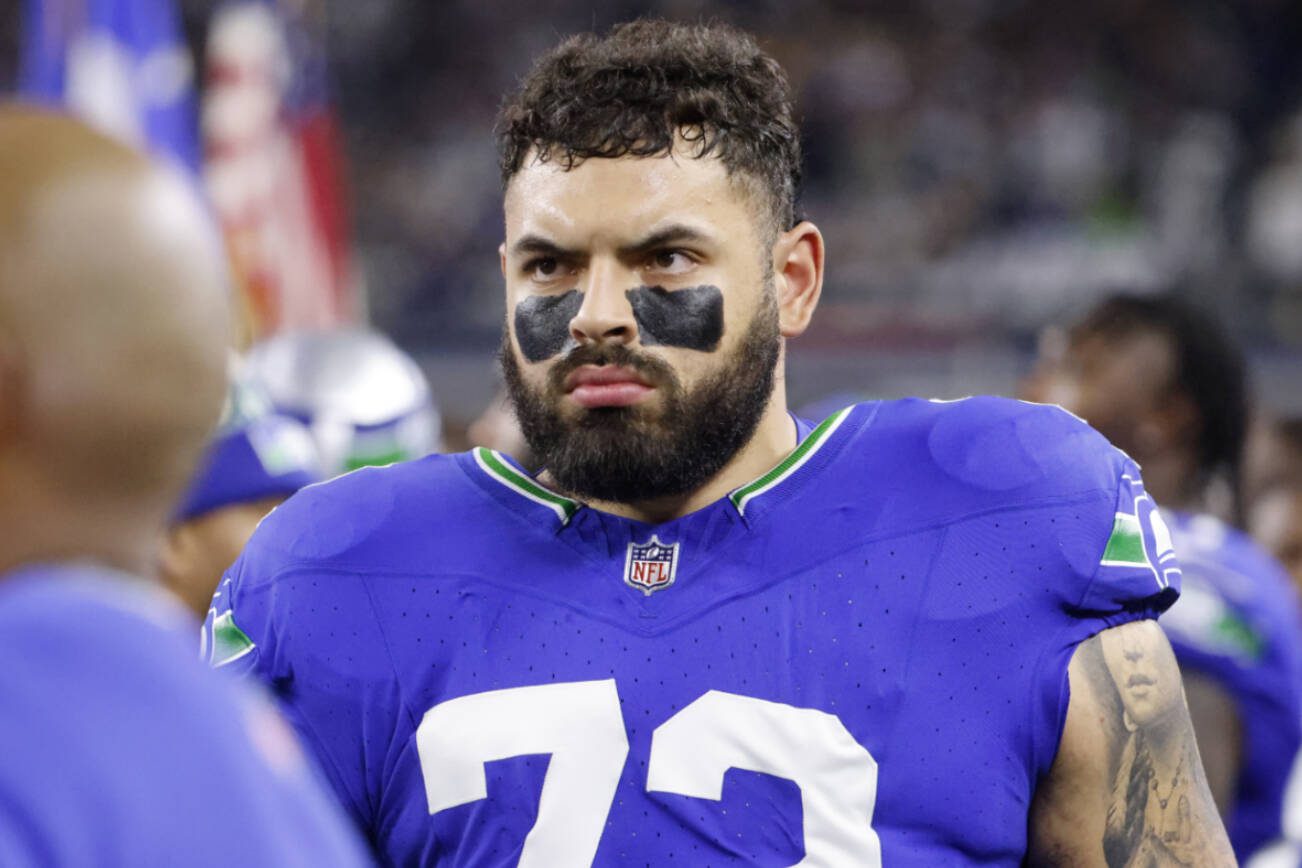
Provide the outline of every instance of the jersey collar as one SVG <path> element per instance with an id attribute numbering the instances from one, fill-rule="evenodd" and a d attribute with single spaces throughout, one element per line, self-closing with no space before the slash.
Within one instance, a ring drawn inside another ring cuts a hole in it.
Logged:
<path id="1" fill-rule="evenodd" d="M 727 496 L 742 519 L 747 518 L 747 509 L 758 499 L 775 490 L 812 460 L 832 438 L 833 434 L 839 429 L 854 408 L 850 406 L 843 409 L 826 418 L 804 437 L 790 454 L 771 470 L 749 483 L 736 489 Z"/>
<path id="2" fill-rule="evenodd" d="M 561 527 L 565 526 L 580 508 L 582 504 L 551 491 L 541 485 L 502 453 L 478 446 L 472 453 L 477 466 L 490 478 L 515 494 L 540 506 L 548 508 L 557 518 Z"/>
<path id="3" fill-rule="evenodd" d="M 787 480 L 796 475 L 820 454 L 853 411 L 852 406 L 831 415 L 811 430 L 785 458 L 769 471 L 751 482 L 732 491 L 726 498 L 743 520 L 748 520 L 760 501 L 771 499 Z M 585 504 L 563 496 L 544 487 L 503 453 L 478 446 L 472 452 L 475 463 L 487 477 L 516 496 L 550 512 L 563 528 Z"/>

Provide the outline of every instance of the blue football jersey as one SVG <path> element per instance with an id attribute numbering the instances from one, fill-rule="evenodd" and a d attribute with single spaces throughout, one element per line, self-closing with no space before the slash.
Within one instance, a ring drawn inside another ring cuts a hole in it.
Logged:
<path id="1" fill-rule="evenodd" d="M 1165 515 L 1183 571 L 1184 595 L 1161 619 L 1183 671 L 1199 673 L 1217 683 L 1234 701 L 1243 736 L 1240 773 L 1227 828 L 1237 856 L 1243 860 L 1268 841 L 1281 835 L 1281 808 L 1290 761 L 1302 745 L 1302 635 L 1297 597 L 1283 568 L 1242 533 L 1209 516 L 1169 512 Z"/>
<path id="2" fill-rule="evenodd" d="M 1032 791 L 1055 757 L 1068 701 L 1067 667 L 1075 645 L 1106 627 L 1156 615 L 1177 597 L 1179 577 L 1165 533 L 1132 463 L 1079 420 L 1058 409 L 990 397 L 954 402 L 904 401 L 855 405 L 824 419 L 774 470 L 700 511 L 656 526 L 610 515 L 549 491 L 504 455 L 486 450 L 361 471 L 303 491 L 269 516 L 221 586 L 208 624 L 212 662 L 254 672 L 274 689 L 325 767 L 339 797 L 385 859 L 396 865 L 482 866 L 681 865 L 1018 865 L 1024 856 Z"/>
<path id="3" fill-rule="evenodd" d="M 0 578 L 0 837 L 0 865 L 10 868 L 189 866 L 289 866 L 347 868 L 369 864 L 359 838 L 334 803 L 293 734 L 264 692 L 206 668 L 195 653 L 195 621 L 163 592 L 98 566 L 42 566 L 19 569 Z"/>

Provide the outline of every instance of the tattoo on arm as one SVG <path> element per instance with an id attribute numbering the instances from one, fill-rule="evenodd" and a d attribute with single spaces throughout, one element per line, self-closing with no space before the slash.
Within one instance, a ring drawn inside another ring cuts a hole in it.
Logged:
<path id="1" fill-rule="evenodd" d="M 1106 630 L 1078 648 L 1076 658 L 1097 697 L 1106 734 L 1109 794 L 1103 846 L 1107 866 L 1202 866 L 1235 864 L 1206 780 L 1182 690 L 1179 670 L 1168 642 L 1155 622 L 1137 622 Z"/>

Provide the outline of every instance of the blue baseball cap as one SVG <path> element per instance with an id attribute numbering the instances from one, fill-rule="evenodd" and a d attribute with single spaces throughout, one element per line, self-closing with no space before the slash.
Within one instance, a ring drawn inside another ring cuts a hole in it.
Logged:
<path id="1" fill-rule="evenodd" d="M 172 518 L 174 524 L 180 524 L 222 507 L 277 496 L 288 496 L 305 486 L 324 479 L 310 431 L 294 418 L 276 414 L 266 414 L 240 420 L 222 429 L 217 433 L 200 463 L 196 474 Z"/>

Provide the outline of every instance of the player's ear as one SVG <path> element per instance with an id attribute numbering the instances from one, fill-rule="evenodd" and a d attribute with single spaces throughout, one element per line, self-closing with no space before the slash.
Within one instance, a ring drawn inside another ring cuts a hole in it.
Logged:
<path id="1" fill-rule="evenodd" d="M 499 246 L 499 261 L 502 274 L 504 279 L 506 276 L 506 270 L 507 266 L 506 261 L 506 246 L 504 240 Z"/>
<path id="2" fill-rule="evenodd" d="M 824 268 L 824 243 L 820 231 L 812 222 L 802 221 L 789 230 L 779 235 L 773 247 L 773 267 L 779 312 L 780 332 L 785 337 L 797 337 L 807 328 L 821 294 Z"/>

